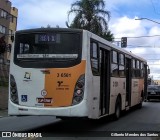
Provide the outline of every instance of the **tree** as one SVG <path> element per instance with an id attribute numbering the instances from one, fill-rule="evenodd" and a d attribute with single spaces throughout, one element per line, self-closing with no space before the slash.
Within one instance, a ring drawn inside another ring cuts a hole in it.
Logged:
<path id="1" fill-rule="evenodd" d="M 71 5 L 71 9 L 68 13 L 68 22 L 66 22 L 66 26 L 69 28 L 74 28 L 85 29 L 90 31 L 110 41 L 113 41 L 114 39 L 114 37 L 112 33 L 108 29 L 108 24 L 105 18 L 106 16 L 108 21 L 110 18 L 110 12 L 104 10 L 105 6 L 105 4 L 104 0 L 78 0 Z M 72 14 L 70 13 L 75 13 L 75 16 L 71 24 L 69 26 L 69 16 Z"/>

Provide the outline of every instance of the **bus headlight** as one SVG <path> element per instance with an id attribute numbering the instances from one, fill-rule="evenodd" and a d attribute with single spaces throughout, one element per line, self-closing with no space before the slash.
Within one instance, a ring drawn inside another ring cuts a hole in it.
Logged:
<path id="1" fill-rule="evenodd" d="M 19 104 L 18 98 L 18 94 L 16 82 L 13 75 L 10 75 L 10 98 L 13 103 L 18 104 Z"/>
<path id="2" fill-rule="evenodd" d="M 12 100 L 13 102 L 17 102 L 17 98 L 18 99 L 16 95 L 11 95 Z"/>
<path id="3" fill-rule="evenodd" d="M 10 82 L 11 87 L 15 87 L 16 85 L 16 83 L 12 81 L 11 84 Z"/>
<path id="4" fill-rule="evenodd" d="M 78 103 L 82 101 L 83 98 L 82 98 L 78 96 L 77 95 L 74 99 L 74 103 Z"/>
<path id="5" fill-rule="evenodd" d="M 81 75 L 78 80 L 75 86 L 73 98 L 72 105 L 74 105 L 78 104 L 83 100 L 84 92 L 85 79 L 85 75 Z"/>
<path id="6" fill-rule="evenodd" d="M 12 95 L 13 94 L 17 93 L 16 92 L 16 89 L 15 88 L 11 88 Z"/>

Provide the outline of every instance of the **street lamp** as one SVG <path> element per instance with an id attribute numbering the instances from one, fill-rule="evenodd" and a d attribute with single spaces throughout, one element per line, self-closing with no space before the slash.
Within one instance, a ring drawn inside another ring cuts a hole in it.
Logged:
<path id="1" fill-rule="evenodd" d="M 139 18 L 134 20 L 148 20 L 155 23 L 160 24 L 160 22 L 155 21 L 147 18 Z"/>

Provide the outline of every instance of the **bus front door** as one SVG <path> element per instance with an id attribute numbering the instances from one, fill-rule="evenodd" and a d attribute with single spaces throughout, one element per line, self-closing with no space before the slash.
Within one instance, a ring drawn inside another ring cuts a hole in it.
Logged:
<path id="1" fill-rule="evenodd" d="M 102 49 L 100 49 L 100 99 L 99 110 L 100 116 L 102 116 L 106 114 L 109 114 L 109 110 L 110 96 L 110 52 L 106 50 Z"/>

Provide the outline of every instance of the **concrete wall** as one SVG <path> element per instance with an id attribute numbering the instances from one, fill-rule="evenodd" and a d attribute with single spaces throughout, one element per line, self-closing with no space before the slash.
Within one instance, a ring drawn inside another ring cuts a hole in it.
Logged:
<path id="1" fill-rule="evenodd" d="M 5 28 L 6 26 L 6 34 L 10 33 L 9 32 L 8 28 L 9 30 L 9 26 L 10 20 L 6 18 L 2 18 L 1 16 L 1 12 L 2 10 L 6 12 L 8 13 L 6 14 L 10 14 L 11 8 L 11 2 L 7 0 L 0 0 L 0 25 L 4 26 Z M 0 33 L 0 37 L 4 35 Z M 8 40 L 6 37 L 6 42 Z"/>

